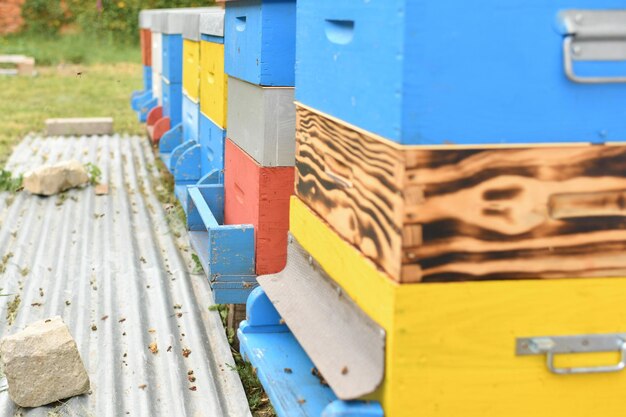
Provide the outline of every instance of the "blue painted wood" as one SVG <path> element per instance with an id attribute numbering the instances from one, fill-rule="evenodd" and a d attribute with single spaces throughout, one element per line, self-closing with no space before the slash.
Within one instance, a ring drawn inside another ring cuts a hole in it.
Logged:
<path id="1" fill-rule="evenodd" d="M 135 111 L 140 111 L 141 105 L 141 103 L 148 100 L 152 98 L 152 91 L 150 90 L 143 90 L 139 91 L 135 91 L 131 96 L 131 108 Z"/>
<path id="2" fill-rule="evenodd" d="M 223 44 L 224 42 L 224 38 L 222 37 L 215 36 L 213 35 L 201 34 L 201 39 L 202 41 L 206 41 L 214 43 Z"/>
<path id="3" fill-rule="evenodd" d="M 254 229 L 252 225 L 223 225 L 224 189 L 223 184 L 213 184 L 209 185 L 188 186 L 187 213 L 187 221 L 188 229 L 192 232 L 206 232 L 206 236 L 195 234 L 192 240 L 192 245 L 203 262 L 210 282 L 218 281 L 225 276 L 249 276 L 251 280 L 255 275 L 255 268 Z"/>
<path id="4" fill-rule="evenodd" d="M 192 145 L 186 148 L 174 162 L 170 161 L 170 165 L 172 168 L 172 173 L 174 177 L 175 184 L 195 184 L 201 177 L 200 161 L 201 151 L 201 146 L 195 141 L 184 142 Z"/>
<path id="5" fill-rule="evenodd" d="M 152 109 L 158 105 L 158 100 L 156 97 L 152 97 L 152 92 L 150 92 L 150 97 L 140 103 L 140 108 L 137 113 L 138 113 L 138 118 L 140 122 L 146 122 L 147 116 Z"/>
<path id="6" fill-rule="evenodd" d="M 226 130 L 222 129 L 209 118 L 200 111 L 200 121 L 199 142 L 202 147 L 201 154 L 201 172 L 204 174 L 209 173 L 215 170 L 224 170 L 224 150 L 226 134 Z"/>
<path id="7" fill-rule="evenodd" d="M 168 166 L 168 170 L 173 173 L 176 166 L 176 162 L 185 151 L 196 144 L 190 141 L 186 142 L 182 141 L 181 144 L 177 146 L 171 151 L 169 159 L 170 163 Z"/>
<path id="8" fill-rule="evenodd" d="M 162 99 L 163 115 L 170 118 L 170 125 L 173 126 L 182 122 L 182 83 L 170 84 L 163 76 L 162 83 Z"/>
<path id="9" fill-rule="evenodd" d="M 183 47 L 183 39 L 181 34 L 162 34 L 162 77 L 172 84 L 182 83 L 182 75 L 183 55 L 182 51 Z"/>
<path id="10" fill-rule="evenodd" d="M 214 293 L 215 304 L 244 304 L 251 291 L 259 285 L 254 282 L 241 281 L 236 288 L 231 288 L 231 285 L 218 282 L 212 283 L 211 287 Z M 241 282 L 245 282 L 250 287 L 243 287 Z"/>
<path id="11" fill-rule="evenodd" d="M 258 376 L 276 412 L 279 417 L 383 417 L 382 408 L 378 402 L 340 402 L 330 388 L 321 384 L 319 379 L 311 374 L 313 364 L 287 326 L 281 323 L 280 316 L 260 286 L 251 292 L 246 305 L 248 320 L 242 322 L 238 331 L 241 355 L 255 367 Z"/>
<path id="12" fill-rule="evenodd" d="M 358 401 L 346 402 L 338 400 L 330 388 L 321 384 L 319 379 L 311 374 L 313 364 L 287 326 L 283 324 L 280 316 L 261 287 L 257 287 L 251 293 L 247 301 L 246 306 L 248 320 L 242 322 L 238 331 L 241 355 L 255 367 L 258 376 L 276 412 L 279 417 L 383 417 L 383 410 L 379 403 Z"/>
<path id="13" fill-rule="evenodd" d="M 147 91 L 152 89 L 152 66 L 144 66 L 143 69 L 143 74 L 144 90 Z"/>
<path id="14" fill-rule="evenodd" d="M 269 86 L 293 86 L 295 81 L 294 71 L 295 59 L 295 36 L 296 0 L 242 0 L 226 3 L 225 26 L 225 71 L 230 75 L 254 84 Z"/>
<path id="15" fill-rule="evenodd" d="M 159 150 L 160 154 L 169 154 L 177 147 L 183 143 L 183 124 L 179 123 L 163 135 L 159 141 Z M 169 165 L 165 165 L 170 169 Z"/>
<path id="16" fill-rule="evenodd" d="M 369 402 L 355 401 L 351 402 L 341 401 L 335 401 L 327 406 L 324 410 L 321 417 L 384 417 L 384 412 L 379 402 Z"/>
<path id="17" fill-rule="evenodd" d="M 192 140 L 197 141 L 199 138 L 199 118 L 200 112 L 199 103 L 195 102 L 183 92 L 182 104 L 183 130 L 183 137 L 185 141 Z"/>
<path id="18" fill-rule="evenodd" d="M 185 214 L 187 214 L 186 210 L 188 206 L 187 202 L 188 198 L 188 190 L 189 184 L 175 184 L 174 190 L 174 194 L 177 199 L 181 205 L 181 206 L 185 212 Z"/>
<path id="19" fill-rule="evenodd" d="M 263 289 L 259 287 L 252 291 L 246 302 L 247 327 L 242 328 L 242 332 L 259 333 L 288 333 L 290 331 L 280 315 Z"/>
<path id="20" fill-rule="evenodd" d="M 587 85 L 574 83 L 566 78 L 563 68 L 563 31 L 559 24 L 558 11 L 569 9 L 625 9 L 625 0 L 510 0 L 506 1 L 354 0 L 298 0 L 296 97 L 298 101 L 364 129 L 403 144 L 464 144 L 626 141 L 626 84 Z M 576 70 L 584 75 L 626 74 L 626 61 L 620 64 L 579 63 Z"/>

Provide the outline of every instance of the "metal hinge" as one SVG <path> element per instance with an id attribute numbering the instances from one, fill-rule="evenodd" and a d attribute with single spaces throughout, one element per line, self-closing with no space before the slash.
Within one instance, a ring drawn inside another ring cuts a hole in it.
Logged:
<path id="1" fill-rule="evenodd" d="M 626 366 L 626 334 L 621 333 L 617 334 L 591 335 L 567 336 L 550 336 L 519 338 L 516 341 L 516 355 L 520 356 L 531 355 L 546 355 L 546 365 L 551 372 L 561 375 L 572 374 L 617 372 L 623 370 Z M 554 356 L 558 354 L 587 353 L 593 353 L 596 352 L 620 352 L 620 362 L 614 365 L 587 367 L 567 367 L 569 368 L 557 367 L 554 364 Z"/>
<path id="2" fill-rule="evenodd" d="M 626 77 L 583 77 L 576 74 L 573 67 L 573 61 L 626 61 L 626 10 L 566 10 L 561 13 L 561 19 L 565 29 L 565 34 L 563 48 L 565 73 L 570 80 L 580 83 L 626 83 Z"/>

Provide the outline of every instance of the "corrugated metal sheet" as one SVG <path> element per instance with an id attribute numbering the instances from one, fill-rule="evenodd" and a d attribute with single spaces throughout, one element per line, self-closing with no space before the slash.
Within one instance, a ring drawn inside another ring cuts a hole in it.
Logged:
<path id="1" fill-rule="evenodd" d="M 33 166 L 72 158 L 96 164 L 103 171 L 103 181 L 110 185 L 109 195 L 96 196 L 92 187 L 67 192 L 67 197 L 42 198 L 23 192 L 13 196 L 0 194 L 0 292 L 11 296 L 0 298 L 0 335 L 11 334 L 33 321 L 55 315 L 62 316 L 76 340 L 89 372 L 92 384 L 92 394 L 70 399 L 63 404 L 22 411 L 10 401 L 7 390 L 0 393 L 0 416 L 158 416 L 179 417 L 250 416 L 248 406 L 218 314 L 208 310 L 215 303 L 203 273 L 191 274 L 186 235 L 175 232 L 168 226 L 166 211 L 156 197 L 152 185 L 158 175 L 151 150 L 145 138 L 112 136 L 108 137 L 50 138 L 28 137 L 16 148 L 7 166 L 11 171 L 22 172 Z M 19 294 L 21 301 L 13 322 L 9 324 L 9 305 Z M 154 341 L 158 346 L 158 353 L 152 354 L 148 347 Z M 195 383 L 188 380 L 188 371 L 193 371 Z M 184 358 L 183 349 L 192 351 Z"/>

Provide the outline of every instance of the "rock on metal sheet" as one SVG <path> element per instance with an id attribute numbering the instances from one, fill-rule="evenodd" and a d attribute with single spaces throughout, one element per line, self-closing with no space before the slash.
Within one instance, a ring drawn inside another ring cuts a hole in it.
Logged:
<path id="1" fill-rule="evenodd" d="M 6 168 L 19 173 L 44 163 L 74 158 L 96 164 L 103 172 L 103 182 L 109 183 L 109 194 L 97 197 L 92 187 L 69 191 L 66 195 L 44 198 L 22 192 L 15 195 L 0 193 L 0 294 L 10 294 L 0 298 L 0 335 L 12 334 L 33 321 L 55 315 L 62 316 L 76 340 L 92 381 L 92 394 L 70 399 L 62 404 L 29 410 L 17 409 L 5 391 L 0 392 L 0 416 L 73 416 L 106 417 L 136 416 L 199 417 L 250 416 L 247 403 L 218 314 L 208 309 L 214 302 L 209 286 L 202 274 L 194 274 L 188 260 L 186 234 L 172 231 L 167 222 L 167 211 L 156 198 L 153 187 L 158 181 L 153 155 L 147 140 L 137 137 L 103 136 L 73 138 L 51 137 L 27 137 L 15 150 Z M 153 354 L 148 346 L 154 341 L 159 351 Z M 185 357 L 183 349 L 192 351 Z"/>

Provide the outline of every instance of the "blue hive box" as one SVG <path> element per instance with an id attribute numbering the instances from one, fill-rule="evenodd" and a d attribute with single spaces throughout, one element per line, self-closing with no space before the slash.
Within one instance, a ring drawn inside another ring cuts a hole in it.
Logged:
<path id="1" fill-rule="evenodd" d="M 183 40 L 182 35 L 178 34 L 174 35 L 162 34 L 162 77 L 172 83 L 182 83 L 182 64 L 183 56 L 182 52 Z"/>
<path id="2" fill-rule="evenodd" d="M 626 18 L 625 0 L 386 0 L 298 0 L 297 23 L 296 100 L 352 124 L 401 144 L 474 144 L 564 142 L 601 142 L 626 140 Z"/>
<path id="3" fill-rule="evenodd" d="M 296 18 L 296 0 L 243 0 L 227 3 L 225 17 L 225 70 L 227 74 L 254 84 L 268 86 L 294 86 L 295 42 Z"/>
<path id="4" fill-rule="evenodd" d="M 199 104 L 195 102 L 183 93 L 182 98 L 183 138 L 185 141 L 192 140 L 198 140 L 199 136 L 199 123 L 200 111 Z"/>
<path id="5" fill-rule="evenodd" d="M 163 115 L 170 118 L 170 125 L 175 126 L 182 122 L 182 84 L 178 83 L 174 84 L 170 84 L 164 79 L 162 82 L 162 99 Z"/>
<path id="6" fill-rule="evenodd" d="M 226 131 L 217 125 L 206 116 L 200 112 L 199 143 L 202 147 L 201 152 L 201 171 L 204 176 L 214 170 L 224 170 L 224 151 Z"/>

